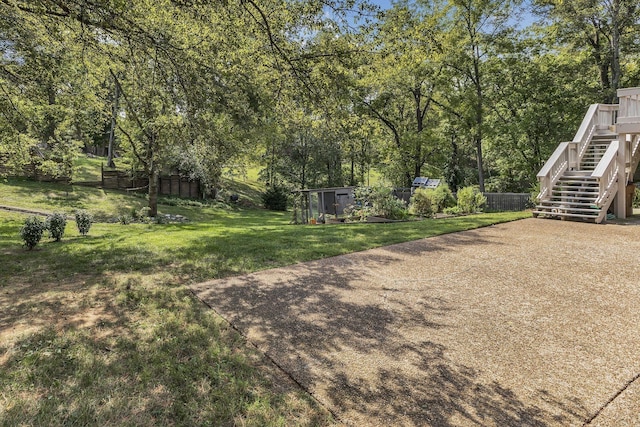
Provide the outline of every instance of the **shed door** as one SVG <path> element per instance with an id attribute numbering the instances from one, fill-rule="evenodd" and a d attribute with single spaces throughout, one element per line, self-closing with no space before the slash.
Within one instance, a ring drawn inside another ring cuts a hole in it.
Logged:
<path id="1" fill-rule="evenodd" d="M 344 208 L 348 206 L 348 205 L 352 203 L 352 199 L 350 195 L 347 193 L 339 193 L 337 194 L 336 195 L 336 202 L 338 205 L 336 208 L 336 215 L 340 215 L 344 213 Z"/>

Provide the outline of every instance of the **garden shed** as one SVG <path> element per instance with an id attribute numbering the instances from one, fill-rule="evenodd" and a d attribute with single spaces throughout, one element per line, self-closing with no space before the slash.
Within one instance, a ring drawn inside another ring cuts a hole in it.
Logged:
<path id="1" fill-rule="evenodd" d="M 294 214 L 296 218 L 296 222 L 309 223 L 313 218 L 317 221 L 323 222 L 331 216 L 335 218 L 343 214 L 346 207 L 354 203 L 354 187 L 350 186 L 348 187 L 339 187 L 310 189 L 294 190 L 293 193 L 298 196 L 299 201 L 294 207 Z M 300 221 L 298 221 L 298 208 L 301 215 Z"/>

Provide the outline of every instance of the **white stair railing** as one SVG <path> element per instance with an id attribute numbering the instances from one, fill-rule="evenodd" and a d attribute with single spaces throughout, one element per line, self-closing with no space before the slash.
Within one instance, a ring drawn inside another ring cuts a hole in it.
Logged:
<path id="1" fill-rule="evenodd" d="M 598 130 L 610 130 L 616 122 L 618 110 L 618 104 L 591 104 L 585 116 L 580 127 L 576 133 L 572 142 L 576 145 L 575 152 L 571 155 L 569 168 L 577 168 L 589 145 L 593 137 Z"/>
<path id="2" fill-rule="evenodd" d="M 640 120 L 640 88 L 624 88 L 617 91 L 619 99 L 619 116 L 617 122 L 620 123 L 638 123 Z"/>
<path id="3" fill-rule="evenodd" d="M 633 182 L 633 176 L 640 162 L 640 135 L 635 135 L 630 142 L 628 150 L 628 160 L 626 163 L 627 168 L 626 172 L 627 182 Z"/>
<path id="4" fill-rule="evenodd" d="M 537 175 L 540 186 L 539 200 L 550 200 L 552 187 L 567 169 L 579 169 L 581 160 L 590 144 L 593 137 L 598 130 L 609 129 L 615 124 L 619 108 L 617 104 L 591 104 L 581 124 L 572 141 L 561 143 Z"/>
<path id="5" fill-rule="evenodd" d="M 538 198 L 539 201 L 550 199 L 553 187 L 558 180 L 569 167 L 569 146 L 572 142 L 561 142 L 554 152 L 537 175 L 538 180 L 540 183 L 540 191 Z"/>
<path id="6" fill-rule="evenodd" d="M 599 186 L 599 195 L 595 202 L 596 206 L 601 209 L 600 213 L 595 223 L 600 223 L 606 216 L 607 210 L 616 194 L 619 185 L 618 180 L 618 172 L 619 168 L 617 158 L 618 153 L 619 141 L 611 141 L 611 143 L 593 172 L 591 176 L 597 178 Z"/>

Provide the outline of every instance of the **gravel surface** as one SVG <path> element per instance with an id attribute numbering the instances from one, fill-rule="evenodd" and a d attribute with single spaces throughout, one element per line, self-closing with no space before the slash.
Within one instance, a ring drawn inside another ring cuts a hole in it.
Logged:
<path id="1" fill-rule="evenodd" d="M 336 415 L 338 420 L 345 425 L 518 426 L 559 426 L 591 424 L 601 426 L 639 425 L 640 389 L 640 297 L 640 225 L 600 225 L 563 221 L 530 219 L 396 245 L 192 286 L 195 292 Z"/>

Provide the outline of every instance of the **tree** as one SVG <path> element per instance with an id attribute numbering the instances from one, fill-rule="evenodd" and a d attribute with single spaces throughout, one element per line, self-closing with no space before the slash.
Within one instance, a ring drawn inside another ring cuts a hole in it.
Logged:
<path id="1" fill-rule="evenodd" d="M 135 160 L 148 176 L 150 214 L 155 215 L 157 208 L 157 175 L 162 169 L 179 165 L 188 167 L 188 174 L 207 178 L 212 187 L 226 162 L 244 151 L 251 144 L 247 137 L 256 133 L 247 129 L 267 122 L 268 95 L 278 91 L 288 79 L 314 92 L 309 65 L 332 53 L 309 54 L 304 47 L 308 35 L 327 27 L 324 8 L 329 7 L 343 14 L 341 2 L 310 1 L 290 3 L 275 0 L 263 5 L 252 0 L 220 3 L 211 1 L 191 2 L 176 0 L 117 2 L 102 0 L 87 2 L 79 0 L 42 0 L 37 3 L 19 0 L 1 0 L 0 7 L 19 19 L 42 19 L 67 26 L 71 35 L 81 39 L 83 48 L 94 53 L 93 58 L 109 58 L 109 67 L 102 67 L 117 83 L 123 119 L 118 121 L 118 130 Z M 341 167 L 339 157 L 333 156 L 333 163 Z"/>
<path id="2" fill-rule="evenodd" d="M 597 70 L 600 86 L 602 103 L 615 103 L 617 99 L 617 91 L 623 81 L 624 73 L 625 56 L 637 42 L 638 32 L 638 25 L 640 21 L 640 4 L 634 0 L 576 0 L 572 1 L 550 0 L 536 0 L 537 11 L 540 15 L 550 18 L 554 24 L 548 28 L 560 41 L 567 44 L 577 51 L 587 50 L 591 61 Z"/>
<path id="3" fill-rule="evenodd" d="M 386 151 L 390 167 L 387 172 L 408 187 L 416 176 L 421 176 L 423 168 L 438 149 L 438 139 L 432 132 L 438 125 L 439 116 L 433 112 L 434 100 L 442 82 L 443 64 L 441 60 L 441 20 L 445 19 L 444 10 L 437 4 L 412 5 L 406 2 L 399 2 L 388 12 L 372 32 L 369 62 L 362 66 L 362 76 L 359 82 L 360 101 L 371 116 L 380 122 L 388 131 L 392 141 Z"/>
<path id="4" fill-rule="evenodd" d="M 537 39 L 523 38 L 513 42 L 511 50 L 504 49 L 502 55 L 487 60 L 487 81 L 491 90 L 490 106 L 486 115 L 486 122 L 493 131 L 487 145 L 487 158 L 492 173 L 487 184 L 490 191 L 527 192 L 535 182 L 537 173 L 560 142 L 571 139 L 579 126 L 589 98 L 589 80 L 579 77 L 581 65 L 569 56 L 548 51 Z"/>
<path id="5" fill-rule="evenodd" d="M 71 31 L 56 20 L 38 19 L 34 16 L 9 9 L 0 19 L 0 39 L 6 48 L 5 53 L 0 60 L 0 110 L 4 131 L 0 137 L 0 153 L 4 153 L 8 165 L 15 171 L 19 171 L 27 164 L 36 164 L 36 171 L 49 175 L 71 177 L 73 160 L 82 141 L 98 137 L 95 130 L 104 127 L 104 120 L 101 114 L 104 105 L 100 98 L 98 89 L 93 79 L 87 78 L 82 47 Z"/>

